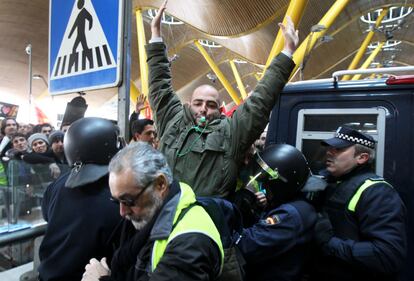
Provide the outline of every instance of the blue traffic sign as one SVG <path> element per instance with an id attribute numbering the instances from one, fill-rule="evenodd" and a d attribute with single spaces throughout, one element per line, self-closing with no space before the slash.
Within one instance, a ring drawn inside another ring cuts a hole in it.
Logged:
<path id="1" fill-rule="evenodd" d="M 123 14 L 123 0 L 50 0 L 49 41 L 49 92 L 53 95 L 118 86 L 121 77 Z"/>

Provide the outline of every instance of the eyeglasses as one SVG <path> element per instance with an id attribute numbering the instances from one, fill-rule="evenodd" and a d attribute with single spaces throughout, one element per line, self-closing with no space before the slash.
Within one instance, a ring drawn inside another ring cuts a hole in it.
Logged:
<path id="1" fill-rule="evenodd" d="M 151 182 L 145 186 L 139 193 L 131 198 L 119 199 L 112 197 L 110 197 L 110 200 L 115 203 L 119 205 L 120 204 L 122 204 L 127 207 L 132 207 L 136 206 L 136 203 L 138 200 L 148 187 L 152 185 L 152 182 Z"/>

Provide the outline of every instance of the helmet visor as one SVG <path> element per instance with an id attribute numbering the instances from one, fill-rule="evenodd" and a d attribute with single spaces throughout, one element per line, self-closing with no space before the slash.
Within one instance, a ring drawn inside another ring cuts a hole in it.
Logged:
<path id="1" fill-rule="evenodd" d="M 255 155 L 255 161 L 253 161 L 256 166 L 256 172 L 251 175 L 249 181 L 246 185 L 246 188 L 254 192 L 265 190 L 268 184 L 274 184 L 274 180 L 279 180 L 284 183 L 288 183 L 287 179 L 280 174 L 277 168 L 273 169 L 267 165 L 265 161 L 264 161 L 257 152 Z"/>

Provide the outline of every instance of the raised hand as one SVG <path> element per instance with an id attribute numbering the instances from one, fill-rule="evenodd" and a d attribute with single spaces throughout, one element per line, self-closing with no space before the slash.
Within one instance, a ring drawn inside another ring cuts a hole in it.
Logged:
<path id="1" fill-rule="evenodd" d="M 137 97 L 135 109 L 135 113 L 139 114 L 142 110 L 148 107 L 149 106 L 145 106 L 146 98 L 143 94 L 141 94 Z"/>
<path id="2" fill-rule="evenodd" d="M 282 23 L 278 24 L 281 29 L 285 40 L 284 41 L 284 50 L 290 53 L 291 54 L 293 54 L 297 47 L 299 41 L 298 30 L 295 30 L 294 24 L 290 16 L 286 16 L 287 21 L 286 26 Z"/>
<path id="3" fill-rule="evenodd" d="M 166 6 L 168 2 L 168 0 L 165 0 L 163 4 L 160 7 L 158 11 L 156 16 L 153 19 L 151 23 L 151 26 L 152 38 L 161 37 L 161 22 L 162 16 L 166 8 Z"/>

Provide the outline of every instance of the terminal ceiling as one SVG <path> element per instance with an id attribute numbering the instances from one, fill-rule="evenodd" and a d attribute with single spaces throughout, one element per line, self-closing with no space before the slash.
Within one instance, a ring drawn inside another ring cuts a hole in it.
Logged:
<path id="1" fill-rule="evenodd" d="M 278 30 L 277 23 L 281 21 L 290 2 L 286 0 L 170 0 L 166 12 L 185 24 L 177 25 L 163 25 L 162 31 L 169 49 L 169 56 L 177 58 L 172 62 L 173 76 L 173 85 L 183 101 L 187 101 L 195 87 L 201 84 L 211 84 L 220 90 L 224 101 L 231 102 L 230 98 L 219 81 L 215 79 L 212 71 L 203 57 L 192 42 L 198 39 L 207 39 L 221 45 L 221 48 L 205 48 L 237 91 L 237 85 L 228 60 L 239 59 L 248 62 L 236 64 L 247 92 L 251 91 L 257 82 L 255 75 L 261 72 L 270 51 Z M 49 0 L 0 0 L 0 102 L 6 95 L 20 97 L 23 101 L 28 99 L 28 56 L 25 52 L 25 46 L 32 44 L 33 73 L 47 78 L 48 66 L 48 36 Z M 311 50 L 303 73 L 304 79 L 327 78 L 336 70 L 346 69 L 365 37 L 369 25 L 360 20 L 361 16 L 385 6 L 395 5 L 414 6 L 414 0 L 397 1 L 375 0 L 351 0 L 324 35 L 331 39 L 326 42 L 320 42 Z M 377 62 L 391 66 L 414 65 L 414 17 L 412 12 L 392 33 L 394 39 L 402 42 L 391 51 L 382 51 L 376 59 Z M 298 28 L 301 42 L 310 32 L 311 27 L 318 23 L 335 1 L 323 0 L 309 0 Z M 132 10 L 133 18 L 131 43 L 132 51 L 131 80 L 140 88 L 140 78 L 138 58 L 135 14 Z M 90 107 L 100 107 L 116 96 L 117 88 L 87 92 L 85 97 Z M 143 11 L 146 39 L 150 38 L 150 17 L 146 10 L 160 6 L 162 1 L 136 0 L 132 2 L 133 10 L 141 7 Z M 47 89 L 46 84 L 39 80 L 33 80 L 32 91 L 35 100 L 43 98 Z M 376 32 L 372 42 L 383 41 L 385 36 L 382 32 Z M 70 101 L 76 94 L 55 97 L 55 100 Z"/>

